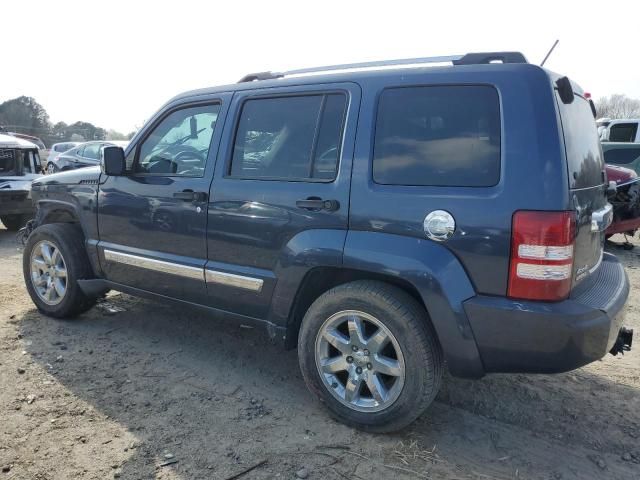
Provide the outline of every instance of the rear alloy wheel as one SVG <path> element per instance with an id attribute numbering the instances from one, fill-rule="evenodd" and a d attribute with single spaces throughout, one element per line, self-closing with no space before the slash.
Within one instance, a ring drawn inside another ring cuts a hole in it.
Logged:
<path id="1" fill-rule="evenodd" d="M 400 394 L 405 381 L 405 367 L 404 358 L 397 340 L 387 327 L 376 318 L 364 312 L 351 310 L 336 313 L 327 319 L 321 328 L 316 340 L 316 364 L 319 373 L 326 387 L 342 404 L 357 411 L 372 412 L 383 410 L 395 402 Z"/>
<path id="2" fill-rule="evenodd" d="M 340 285 L 323 294 L 310 306 L 302 322 L 298 339 L 298 354 L 301 371 L 308 387 L 339 421 L 354 427 L 373 432 L 385 432 L 396 431 L 408 425 L 424 412 L 438 392 L 443 372 L 443 355 L 435 332 L 425 309 L 411 296 L 397 287 L 377 281 L 362 280 Z"/>

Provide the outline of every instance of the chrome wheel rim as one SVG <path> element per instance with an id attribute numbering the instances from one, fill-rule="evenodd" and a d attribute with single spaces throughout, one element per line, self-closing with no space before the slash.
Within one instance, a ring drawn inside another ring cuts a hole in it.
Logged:
<path id="1" fill-rule="evenodd" d="M 67 270 L 65 261 L 58 247 L 53 243 L 47 240 L 44 240 L 37 243 L 32 250 L 30 259 L 32 284 L 39 298 L 48 305 L 56 305 L 62 301 L 67 291 Z"/>
<path id="2" fill-rule="evenodd" d="M 376 412 L 386 409 L 398 399 L 405 381 L 405 362 L 398 341 L 388 328 L 378 319 L 364 312 L 353 310 L 339 312 L 328 318 L 321 327 L 317 335 L 315 345 L 315 361 L 320 376 L 325 386 L 340 403 L 351 409 L 362 412 Z"/>

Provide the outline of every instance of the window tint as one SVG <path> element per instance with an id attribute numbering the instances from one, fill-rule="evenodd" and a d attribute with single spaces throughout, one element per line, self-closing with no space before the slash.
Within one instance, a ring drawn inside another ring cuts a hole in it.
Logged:
<path id="1" fill-rule="evenodd" d="M 638 127 L 638 123 L 618 123 L 620 124 L 615 124 L 610 127 L 609 136 L 609 141 L 614 142 L 634 142 L 636 138 L 636 135 Z"/>
<path id="2" fill-rule="evenodd" d="M 142 143 L 139 150 L 138 161 L 134 163 L 134 171 L 138 173 L 193 176 L 203 176 L 212 137 L 220 107 L 216 104 L 185 108 L 171 113 L 157 125 L 150 135 Z"/>
<path id="3" fill-rule="evenodd" d="M 628 164 L 640 158 L 640 147 L 638 148 L 612 149 L 604 152 L 605 163 L 618 164 Z"/>
<path id="4" fill-rule="evenodd" d="M 80 146 L 79 146 L 75 152 L 77 156 L 83 156 L 84 151 L 85 147 L 84 145 Z M 72 153 L 73 155 L 73 152 L 69 152 Z"/>
<path id="5" fill-rule="evenodd" d="M 82 156 L 85 158 L 97 160 L 98 158 L 99 153 L 101 145 L 101 144 L 97 143 L 93 143 L 85 146 Z"/>
<path id="6" fill-rule="evenodd" d="M 342 94 L 329 94 L 286 97 L 248 100 L 244 103 L 236 134 L 231 165 L 231 175 L 246 178 L 303 179 L 315 179 L 330 180 L 335 178 L 340 148 L 346 102 L 346 96 Z"/>
<path id="7" fill-rule="evenodd" d="M 500 172 L 500 138 L 501 132 L 498 94 L 494 88 L 486 86 L 428 86 L 424 87 L 396 88 L 384 90 L 379 102 L 374 147 L 373 170 L 374 181 L 380 184 L 434 186 L 491 186 L 498 183 Z"/>

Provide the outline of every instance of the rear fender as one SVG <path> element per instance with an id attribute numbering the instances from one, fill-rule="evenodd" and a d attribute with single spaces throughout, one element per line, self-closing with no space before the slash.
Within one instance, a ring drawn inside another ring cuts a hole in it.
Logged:
<path id="1" fill-rule="evenodd" d="M 425 305 L 442 347 L 451 375 L 474 378 L 482 376 L 484 371 L 473 333 L 463 307 L 463 302 L 476 294 L 466 272 L 456 257 L 444 246 L 426 239 L 365 231 L 349 231 L 344 250 L 343 267 L 396 277 L 408 281 L 417 290 Z"/>

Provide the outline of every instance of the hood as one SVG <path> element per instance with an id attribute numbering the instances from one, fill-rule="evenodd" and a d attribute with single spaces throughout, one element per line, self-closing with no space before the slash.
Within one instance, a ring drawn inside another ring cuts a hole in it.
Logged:
<path id="1" fill-rule="evenodd" d="M 617 184 L 624 183 L 630 180 L 637 178 L 637 173 L 633 170 L 615 165 L 607 164 L 605 165 L 607 177 L 609 181 L 615 181 Z"/>
<path id="2" fill-rule="evenodd" d="M 26 140 L 9 135 L 5 134 L 0 134 L 0 148 L 13 148 L 34 149 L 39 148 L 34 144 Z"/>
<path id="3" fill-rule="evenodd" d="M 100 166 L 93 167 L 88 167 L 56 173 L 40 177 L 37 181 L 34 181 L 33 186 L 37 187 L 45 185 L 71 185 L 83 183 L 98 183 L 101 172 Z"/>

